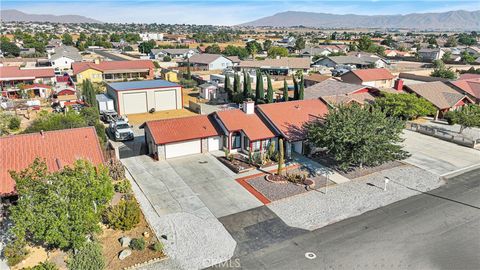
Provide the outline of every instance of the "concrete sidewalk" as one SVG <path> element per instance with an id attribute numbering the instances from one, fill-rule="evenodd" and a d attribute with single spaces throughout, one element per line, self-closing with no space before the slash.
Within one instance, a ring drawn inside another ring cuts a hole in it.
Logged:
<path id="1" fill-rule="evenodd" d="M 293 160 L 301 165 L 305 166 L 306 167 L 317 174 L 318 174 L 329 177 L 327 178 L 337 184 L 347 183 L 351 180 L 343 176 L 334 170 L 323 165 L 302 155 L 294 153 L 293 156 Z"/>
<path id="2" fill-rule="evenodd" d="M 170 258 L 169 264 L 182 269 L 201 269 L 229 259 L 233 256 L 236 245 L 235 241 L 204 203 L 199 198 L 195 192 L 190 188 L 167 162 L 157 162 L 146 156 L 138 156 L 121 160 L 127 169 L 127 177 L 131 182 L 133 191 L 148 222 L 164 245 L 165 251 Z M 163 239 L 162 235 L 166 236 L 167 240 Z"/>

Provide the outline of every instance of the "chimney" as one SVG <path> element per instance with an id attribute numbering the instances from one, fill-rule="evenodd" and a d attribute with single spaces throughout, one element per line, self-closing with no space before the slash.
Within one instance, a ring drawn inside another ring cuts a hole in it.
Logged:
<path id="1" fill-rule="evenodd" d="M 42 130 L 40 130 L 40 134 L 42 137 L 43 139 L 45 136 L 44 131 Z"/>
<path id="2" fill-rule="evenodd" d="M 55 160 L 57 167 L 58 171 L 59 170 L 63 168 L 63 165 L 60 159 L 58 158 L 55 159 Z"/>
<path id="3" fill-rule="evenodd" d="M 99 58 L 95 58 L 94 61 L 95 64 L 100 64 L 100 59 Z"/>
<path id="4" fill-rule="evenodd" d="M 357 56 L 359 59 L 361 57 L 361 53 L 357 53 L 356 57 Z"/>
<path id="5" fill-rule="evenodd" d="M 394 85 L 394 89 L 398 91 L 402 91 L 403 89 L 403 80 L 398 78 L 397 80 L 396 78 Z"/>
<path id="6" fill-rule="evenodd" d="M 247 114 L 253 114 L 254 112 L 255 102 L 250 99 L 244 100 L 242 110 Z"/>

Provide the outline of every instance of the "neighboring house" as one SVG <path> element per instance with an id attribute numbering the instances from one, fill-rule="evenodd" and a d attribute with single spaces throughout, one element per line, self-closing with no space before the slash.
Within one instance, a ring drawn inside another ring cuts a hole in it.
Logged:
<path id="1" fill-rule="evenodd" d="M 223 147 L 227 149 L 231 152 L 239 151 L 247 154 L 261 151 L 264 149 L 268 149 L 268 147 L 272 142 L 277 143 L 276 134 L 266 125 L 255 111 L 255 105 L 253 101 L 245 101 L 241 109 L 226 110 L 213 113 L 213 116 L 221 128 L 223 136 Z"/>
<path id="2" fill-rule="evenodd" d="M 290 75 L 296 73 L 297 71 L 306 72 L 310 69 L 310 60 L 307 58 L 281 57 L 283 58 L 273 59 L 268 58 L 264 60 L 257 60 L 253 61 L 251 60 L 245 61 L 241 61 L 239 65 L 235 67 L 236 70 L 241 71 L 253 72 L 259 69 L 264 73 L 267 73 L 271 75 Z"/>
<path id="3" fill-rule="evenodd" d="M 390 71 L 384 68 L 377 68 L 373 69 L 365 69 L 353 70 L 346 73 L 341 76 L 342 81 L 349 83 L 358 84 L 379 88 L 390 88 L 393 86 L 393 82 L 395 77 L 390 72 Z"/>
<path id="4" fill-rule="evenodd" d="M 347 53 L 348 49 L 348 47 L 344 45 L 318 45 L 320 46 L 313 47 L 309 47 L 302 50 L 299 53 L 300 56 L 305 57 L 322 56 L 327 56 L 333 53 Z"/>
<path id="5" fill-rule="evenodd" d="M 443 118 L 445 113 L 451 110 L 455 110 L 460 107 L 464 106 L 465 104 L 474 103 L 469 97 L 464 94 L 460 93 L 445 83 L 437 81 L 438 82 L 418 83 L 420 84 L 408 85 L 404 86 L 405 91 L 408 92 L 414 93 L 418 96 L 423 98 L 429 101 L 437 108 L 437 112 L 434 119 Z"/>
<path id="6" fill-rule="evenodd" d="M 9 171 L 19 171 L 28 167 L 37 157 L 46 162 L 48 171 L 52 172 L 60 170 L 65 166 L 73 164 L 77 159 L 84 159 L 89 161 L 96 165 L 103 163 L 104 160 L 97 135 L 94 127 L 87 127 L 83 128 L 79 128 L 60 130 L 8 136 L 0 138 L 0 197 L 7 197 L 16 195 L 15 182 L 11 177 Z"/>
<path id="7" fill-rule="evenodd" d="M 480 74 L 464 73 L 465 74 L 460 74 L 459 78 L 457 79 L 459 80 L 476 79 L 480 78 Z"/>
<path id="8" fill-rule="evenodd" d="M 163 160 L 176 157 L 207 152 L 212 151 L 221 150 L 223 146 L 220 131 L 211 116 L 205 115 L 198 115 L 196 116 L 168 119 L 153 121 L 148 121 L 143 126 L 145 130 L 145 138 L 148 148 L 148 153 L 158 160 Z"/>
<path id="9" fill-rule="evenodd" d="M 107 84 L 107 94 L 114 100 L 115 108 L 118 114 L 123 115 L 143 113 L 153 111 L 174 110 L 183 108 L 182 90 L 180 85 L 170 82 L 162 80 L 145 80 L 143 81 L 119 82 Z"/>
<path id="10" fill-rule="evenodd" d="M 321 99 L 331 106 L 335 106 L 338 104 L 343 104 L 356 103 L 362 105 L 366 103 L 370 103 L 374 100 L 378 90 L 372 88 L 364 85 L 354 84 L 338 81 L 334 79 L 329 79 L 322 82 L 316 84 L 312 86 L 305 88 L 304 95 L 304 100 L 313 99 Z"/>
<path id="11" fill-rule="evenodd" d="M 309 75 L 304 77 L 304 85 L 305 87 L 309 87 L 316 84 L 324 81 L 330 78 L 332 78 L 331 77 L 323 75 L 316 73 Z"/>
<path id="12" fill-rule="evenodd" d="M 437 81 L 446 82 L 450 80 L 444 78 L 427 76 L 419 75 L 411 73 L 399 73 L 399 74 L 398 78 L 403 80 L 405 84 L 411 85 L 420 83 L 429 82 L 433 82 Z"/>
<path id="13" fill-rule="evenodd" d="M 426 48 L 422 48 L 424 49 L 420 49 L 417 53 L 419 58 L 423 61 L 433 62 L 433 61 L 441 59 L 445 52 L 445 51 L 440 48 L 432 48 L 434 49 Z"/>
<path id="14" fill-rule="evenodd" d="M 217 98 L 217 94 L 218 88 L 217 86 L 210 83 L 206 83 L 199 85 L 200 91 L 200 97 L 204 99 L 210 100 L 215 99 Z"/>
<path id="15" fill-rule="evenodd" d="M 466 95 L 471 99 L 477 104 L 480 104 L 480 75 L 479 78 L 460 80 L 455 81 L 451 81 L 449 82 L 453 87 L 453 88 L 457 90 L 461 93 Z"/>
<path id="16" fill-rule="evenodd" d="M 77 83 L 80 83 L 89 78 L 93 82 L 130 80 L 135 79 L 153 79 L 154 73 L 154 66 L 151 60 L 134 60 L 132 61 L 108 61 L 98 62 L 100 61 L 92 62 L 76 62 L 72 63 L 73 73 L 76 77 Z"/>
<path id="17" fill-rule="evenodd" d="M 82 61 L 82 57 L 79 52 L 75 47 L 71 46 L 60 46 L 60 47 L 54 49 L 55 53 L 53 55 L 49 56 L 49 61 L 52 67 L 53 67 L 60 70 L 71 69 L 72 67 L 72 63 L 76 62 L 80 62 Z"/>
<path id="18" fill-rule="evenodd" d="M 290 158 L 292 152 L 303 154 L 305 153 L 305 142 L 307 133 L 304 126 L 307 122 L 316 121 L 324 117 L 328 112 L 328 108 L 325 103 L 318 99 L 312 99 L 310 100 L 302 100 L 276 103 L 259 105 L 257 107 L 258 114 L 262 116 L 278 135 L 285 139 L 286 158 Z"/>
<path id="19" fill-rule="evenodd" d="M 162 69 L 161 71 L 161 75 L 162 79 L 167 81 L 174 82 L 178 82 L 178 73 L 175 71 L 168 69 Z"/>
<path id="20" fill-rule="evenodd" d="M 162 41 L 164 37 L 163 33 L 140 33 L 139 35 L 142 40 L 143 41 L 147 41 L 151 40 L 158 41 Z"/>
<path id="21" fill-rule="evenodd" d="M 233 66 L 233 62 L 229 59 L 219 54 L 208 54 L 204 53 L 206 54 L 196 54 L 190 57 L 188 62 L 184 61 L 183 63 L 188 65 L 188 63 L 192 66 L 199 69 L 204 70 L 222 70 Z"/>
<path id="22" fill-rule="evenodd" d="M 326 57 L 318 60 L 313 64 L 317 65 L 334 68 L 348 66 L 359 68 L 367 68 L 371 67 L 380 68 L 384 68 L 387 64 L 385 60 L 379 57 L 365 56 L 359 54 L 355 56 L 338 56 Z"/>
<path id="23" fill-rule="evenodd" d="M 182 49 L 152 49 L 150 55 L 151 59 L 163 59 L 163 57 L 168 56 L 172 58 L 173 59 L 182 59 L 189 58 L 195 54 L 198 54 L 198 50 L 196 49 L 180 48 Z"/>
<path id="24" fill-rule="evenodd" d="M 36 51 L 35 48 L 20 48 L 19 56 L 20 55 L 22 57 L 30 55 L 35 54 Z"/>
<path id="25" fill-rule="evenodd" d="M 55 73 L 54 68 L 34 68 L 30 69 L 20 68 L 16 66 L 7 66 L 1 67 L 0 65 L 0 89 L 2 92 L 2 94 L 10 88 L 16 88 L 17 84 L 32 84 L 36 83 L 47 84 L 56 82 Z M 15 89 L 12 91 L 16 91 Z"/>
<path id="26" fill-rule="evenodd" d="M 22 88 L 26 91 L 32 91 L 34 96 L 37 96 L 43 98 L 49 98 L 52 93 L 52 86 L 44 84 L 41 84 L 35 83 L 30 85 L 26 85 Z"/>

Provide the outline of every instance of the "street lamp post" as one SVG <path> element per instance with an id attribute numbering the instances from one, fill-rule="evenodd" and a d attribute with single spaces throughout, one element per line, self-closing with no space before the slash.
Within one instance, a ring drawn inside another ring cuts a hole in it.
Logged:
<path id="1" fill-rule="evenodd" d="M 387 184 L 389 183 L 390 179 L 387 177 L 385 177 L 384 180 L 384 191 L 388 190 L 387 189 Z"/>

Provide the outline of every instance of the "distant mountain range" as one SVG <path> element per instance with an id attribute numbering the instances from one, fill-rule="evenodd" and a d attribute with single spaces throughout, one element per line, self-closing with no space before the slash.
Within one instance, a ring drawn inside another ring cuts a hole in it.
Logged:
<path id="1" fill-rule="evenodd" d="M 474 11 L 469 11 L 459 10 L 440 13 L 415 13 L 403 15 L 375 15 L 374 16 L 349 14 L 341 15 L 322 13 L 290 11 L 280 13 L 242 24 L 239 26 L 253 26 L 288 27 L 299 26 L 323 28 L 394 28 L 443 30 L 475 30 L 480 29 L 480 10 Z"/>
<path id="2" fill-rule="evenodd" d="M 23 22 L 42 22 L 63 23 L 102 23 L 102 22 L 94 19 L 78 15 L 62 15 L 38 14 L 29 14 L 13 9 L 7 10 L 0 10 L 0 20 L 4 22 L 10 22 L 14 21 Z"/>

